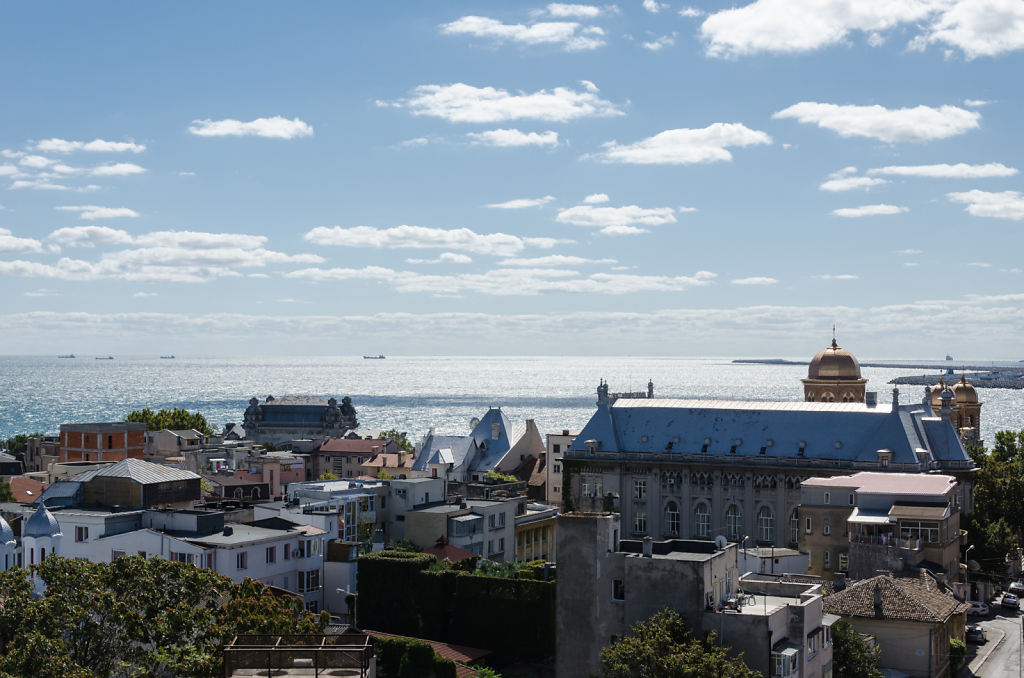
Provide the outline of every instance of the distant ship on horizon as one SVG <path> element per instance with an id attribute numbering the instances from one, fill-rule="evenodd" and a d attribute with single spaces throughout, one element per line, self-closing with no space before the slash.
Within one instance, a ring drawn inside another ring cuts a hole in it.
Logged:
<path id="1" fill-rule="evenodd" d="M 365 355 L 364 354 L 363 359 L 374 360 L 381 360 L 386 359 L 386 356 L 382 354 L 379 354 L 375 356 L 369 355 Z"/>
<path id="2" fill-rule="evenodd" d="M 160 356 L 160 359 L 175 359 L 175 357 L 172 353 L 171 355 L 166 355 Z"/>
<path id="3" fill-rule="evenodd" d="M 60 359 L 73 359 L 77 357 L 73 354 L 67 354 L 65 355 L 58 355 L 57 358 Z"/>
<path id="4" fill-rule="evenodd" d="M 100 356 L 95 357 L 96 360 L 114 360 L 114 356 L 104 356 L 106 357 Z"/>

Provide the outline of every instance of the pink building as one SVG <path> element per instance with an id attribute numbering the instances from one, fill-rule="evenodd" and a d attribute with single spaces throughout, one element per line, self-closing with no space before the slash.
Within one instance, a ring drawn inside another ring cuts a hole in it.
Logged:
<path id="1" fill-rule="evenodd" d="M 265 483 L 269 486 L 272 497 L 281 497 L 288 483 L 305 481 L 305 461 L 300 457 L 280 455 L 262 455 L 247 458 L 240 462 L 233 476 L 237 479 Z"/>

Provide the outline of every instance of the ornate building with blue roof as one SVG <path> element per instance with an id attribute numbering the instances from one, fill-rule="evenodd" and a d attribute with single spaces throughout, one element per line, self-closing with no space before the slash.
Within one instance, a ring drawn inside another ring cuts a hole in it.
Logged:
<path id="1" fill-rule="evenodd" d="M 882 404 L 865 389 L 856 360 L 837 346 L 830 346 L 811 362 L 803 401 L 763 402 L 653 398 L 653 386 L 646 393 L 612 394 L 604 381 L 598 388 L 597 410 L 565 455 L 566 469 L 572 479 L 563 486 L 570 504 L 582 510 L 620 510 L 623 538 L 713 538 L 720 536 L 738 543 L 748 536 L 750 545 L 797 546 L 799 533 L 800 482 L 810 477 L 828 477 L 862 470 L 950 474 L 958 479 L 955 509 L 971 512 L 975 468 L 952 422 L 952 393 L 933 411 L 930 391 L 921 402 L 901 404 L 898 390 L 893 390 L 892 403 Z"/>

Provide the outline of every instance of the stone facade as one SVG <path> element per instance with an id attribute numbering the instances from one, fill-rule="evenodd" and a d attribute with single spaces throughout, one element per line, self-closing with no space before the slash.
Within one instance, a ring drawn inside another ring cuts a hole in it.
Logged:
<path id="1" fill-rule="evenodd" d="M 347 432 L 358 427 L 356 412 L 349 397 L 344 397 L 340 403 L 334 398 L 326 399 L 307 396 L 288 396 L 277 398 L 269 395 L 262 404 L 257 398 L 252 398 L 244 414 L 243 427 L 246 433 L 246 439 L 256 443 L 281 443 L 296 439 L 311 438 L 340 438 Z"/>

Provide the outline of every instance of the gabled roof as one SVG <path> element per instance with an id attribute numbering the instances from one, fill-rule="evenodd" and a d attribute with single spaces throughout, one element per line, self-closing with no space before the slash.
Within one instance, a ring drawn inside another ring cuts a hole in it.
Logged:
<path id="1" fill-rule="evenodd" d="M 514 444 L 516 440 L 514 431 L 507 417 L 500 408 L 490 408 L 470 434 L 481 450 L 481 455 L 473 462 L 473 470 L 485 472 L 496 468 Z M 495 423 L 497 426 L 497 437 L 493 436 Z M 525 428 L 519 432 L 520 436 Z"/>
<path id="2" fill-rule="evenodd" d="M 476 444 L 472 436 L 441 436 L 432 434 L 427 437 L 417 454 L 412 466 L 412 470 L 427 470 L 429 464 L 449 463 L 440 460 L 442 450 L 451 450 L 453 468 L 459 468 L 464 464 L 467 458 L 476 448 Z"/>
<path id="3" fill-rule="evenodd" d="M 87 482 L 99 477 L 110 477 L 129 478 L 141 484 L 154 484 L 163 482 L 193 480 L 201 478 L 200 476 L 192 472 L 133 458 L 127 458 L 116 463 L 90 470 L 74 476 L 73 480 L 77 482 Z"/>
<path id="4" fill-rule="evenodd" d="M 46 485 L 38 481 L 22 476 L 11 477 L 9 484 L 12 494 L 16 502 L 23 503 L 33 503 L 46 488 Z"/>
<path id="5" fill-rule="evenodd" d="M 826 612 L 845 616 L 934 623 L 945 622 L 951 615 L 965 612 L 970 606 L 955 599 L 951 594 L 941 590 L 933 578 L 924 573 L 919 577 L 897 577 L 887 574 L 852 583 L 843 590 L 825 597 L 823 605 Z"/>
<path id="6" fill-rule="evenodd" d="M 599 440 L 601 452 L 618 452 L 671 454 L 700 453 L 705 444 L 709 455 L 748 456 L 772 458 L 797 456 L 802 442 L 805 458 L 844 461 L 877 461 L 877 450 L 890 450 L 893 464 L 917 464 L 917 451 L 927 452 L 938 461 L 971 462 L 950 422 L 935 417 L 921 405 L 893 406 L 880 404 L 872 408 L 863 403 L 776 402 L 662 399 L 618 399 L 599 404 L 595 413 L 571 446 L 573 451 L 586 451 L 587 440 Z"/>

